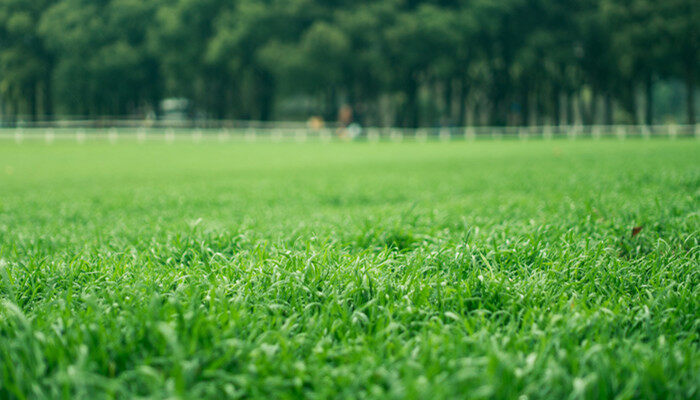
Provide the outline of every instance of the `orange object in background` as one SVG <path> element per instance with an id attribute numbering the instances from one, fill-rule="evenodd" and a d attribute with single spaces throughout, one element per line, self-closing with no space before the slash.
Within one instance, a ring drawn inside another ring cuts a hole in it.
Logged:
<path id="1" fill-rule="evenodd" d="M 353 112 L 352 108 L 348 105 L 343 105 L 339 110 L 338 115 L 338 119 L 340 123 L 342 126 L 346 126 L 350 124 L 353 120 Z"/>
<path id="2" fill-rule="evenodd" d="M 308 128 L 312 130 L 318 130 L 322 129 L 325 125 L 324 120 L 319 116 L 311 116 L 307 122 L 307 124 Z"/>

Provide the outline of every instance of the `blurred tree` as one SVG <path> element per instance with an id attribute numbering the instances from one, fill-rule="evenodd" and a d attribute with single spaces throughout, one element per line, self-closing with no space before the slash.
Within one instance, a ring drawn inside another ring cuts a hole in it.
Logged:
<path id="1" fill-rule="evenodd" d="M 613 39 L 613 44 L 617 63 L 616 67 L 620 73 L 618 79 L 617 92 L 623 105 L 634 121 L 638 123 L 644 122 L 650 125 L 653 123 L 653 85 L 659 74 L 666 49 L 671 43 L 660 42 L 660 27 L 656 15 L 658 4 L 655 0 L 609 0 L 605 5 L 610 23 L 617 27 Z M 637 90 L 639 86 L 643 86 L 645 103 L 644 112 L 640 109 L 637 96 Z"/>
<path id="2" fill-rule="evenodd" d="M 240 105 L 243 112 L 237 115 L 243 118 L 251 118 L 265 121 L 271 118 L 276 87 L 273 74 L 269 67 L 269 53 L 260 54 L 273 40 L 298 41 L 304 28 L 310 25 L 319 15 L 319 11 L 313 7 L 313 2 L 304 0 L 277 1 L 239 0 L 235 6 L 217 18 L 215 33 L 207 48 L 207 59 L 213 63 L 225 66 L 230 73 L 238 78 Z M 291 50 L 291 48 L 277 47 L 279 51 Z M 290 57 L 298 58 L 298 55 L 289 53 Z M 290 64 L 283 59 L 283 65 Z M 278 55 L 283 58 L 284 53 Z"/>
<path id="3" fill-rule="evenodd" d="M 232 96 L 231 89 L 231 78 L 225 69 L 207 59 L 207 48 L 214 35 L 214 24 L 221 13 L 231 3 L 223 0 L 161 0 L 155 13 L 154 20 L 143 25 L 148 27 L 147 36 L 148 49 L 156 56 L 160 65 L 165 95 L 171 97 L 186 97 L 193 103 L 193 109 L 208 111 L 213 117 L 222 118 L 227 116 L 226 108 Z"/>
<path id="4" fill-rule="evenodd" d="M 383 120 L 385 116 L 379 115 L 379 98 L 383 93 L 392 74 L 392 69 L 386 57 L 386 44 L 382 39 L 382 30 L 392 22 L 395 15 L 394 4 L 388 2 L 366 0 L 355 2 L 352 7 L 338 10 L 334 13 L 333 21 L 345 34 L 349 41 L 350 50 L 347 56 L 344 77 L 347 94 L 347 102 L 351 105 L 356 119 L 361 121 L 365 119 L 377 123 Z"/>
<path id="5" fill-rule="evenodd" d="M 450 12 L 432 5 L 420 5 L 416 10 L 399 12 L 392 25 L 388 26 L 384 32 L 384 38 L 386 42 L 388 62 L 393 67 L 392 86 L 404 94 L 398 124 L 409 127 L 417 127 L 421 119 L 418 97 L 421 84 L 428 84 L 437 75 L 436 66 L 456 48 L 458 38 L 451 21 L 452 16 Z M 436 121 L 425 121 L 430 125 Z"/>
<path id="6" fill-rule="evenodd" d="M 591 102 L 589 106 L 587 124 L 596 123 L 596 102 L 602 94 L 604 108 L 603 122 L 607 125 L 613 124 L 613 101 L 616 91 L 615 83 L 620 80 L 619 71 L 616 67 L 616 54 L 612 44 L 614 33 L 613 26 L 601 5 L 601 0 L 585 0 L 581 12 L 577 15 L 576 22 L 581 33 L 583 56 L 580 60 L 581 67 L 585 82 L 589 85 L 592 91 Z"/>
<path id="7" fill-rule="evenodd" d="M 346 87 L 346 78 L 349 69 L 350 43 L 344 32 L 338 28 L 324 21 L 317 21 L 303 33 L 298 44 L 282 44 L 276 41 L 261 49 L 259 59 L 263 65 L 277 76 L 277 80 L 288 82 L 291 90 L 301 90 L 309 93 L 322 95 L 324 107 L 323 113 L 326 119 L 335 119 L 335 113 L 338 107 L 338 93 Z"/>
<path id="8" fill-rule="evenodd" d="M 700 46 L 700 3 L 695 0 L 666 0 L 654 3 L 654 31 L 659 33 L 654 39 L 665 50 L 656 54 L 661 61 L 661 70 L 664 75 L 680 77 L 686 84 L 686 101 L 687 123 L 694 126 L 696 122 L 695 109 L 696 111 L 695 91 L 697 83 L 700 78 L 700 69 L 698 65 Z"/>
<path id="9" fill-rule="evenodd" d="M 5 112 L 10 114 L 13 118 L 19 114 L 28 114 L 32 119 L 36 119 L 41 111 L 45 116 L 53 115 L 52 102 L 52 90 L 50 76 L 54 66 L 54 60 L 47 50 L 36 29 L 37 24 L 44 10 L 52 4 L 53 0 L 38 0 L 34 1 L 18 0 L 2 0 L 0 6 L 0 102 L 5 104 Z"/>
<path id="10" fill-rule="evenodd" d="M 60 110 L 66 113 L 95 116 L 100 115 L 123 115 L 132 113 L 148 105 L 154 109 L 159 98 L 157 64 L 145 46 L 145 27 L 151 22 L 155 9 L 153 1 L 128 0 L 100 1 L 78 0 L 63 0 L 46 10 L 38 26 L 38 31 L 47 47 L 57 59 L 52 80 L 55 86 Z"/>
<path id="11" fill-rule="evenodd" d="M 190 101 L 193 116 L 266 120 L 285 115 L 275 114 L 275 104 L 287 98 L 315 98 L 314 112 L 333 120 L 340 105 L 350 105 L 357 120 L 375 124 L 389 121 L 407 127 L 480 123 L 499 125 L 641 122 L 655 122 L 655 83 L 684 81 L 687 122 L 695 124 L 695 92 L 700 71 L 697 67 L 699 8 L 697 0 L 498 0 L 199 0 L 1 0 L 0 5 L 0 111 L 5 115 L 49 116 L 54 113 L 95 116 L 156 113 L 163 97 L 183 97 Z"/>

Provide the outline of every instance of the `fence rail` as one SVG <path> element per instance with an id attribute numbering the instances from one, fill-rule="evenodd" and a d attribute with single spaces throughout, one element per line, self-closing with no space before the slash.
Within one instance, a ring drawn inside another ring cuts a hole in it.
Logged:
<path id="1" fill-rule="evenodd" d="M 89 140 L 107 140 L 112 143 L 121 140 L 134 140 L 141 142 L 158 140 L 168 142 L 187 140 L 195 141 L 210 140 L 226 141 L 230 140 L 249 141 L 302 141 L 318 140 L 323 141 L 346 140 L 371 141 L 437 141 L 491 139 L 516 139 L 520 140 L 566 138 L 570 139 L 611 137 L 620 139 L 661 137 L 673 139 L 678 138 L 700 138 L 700 127 L 696 125 L 621 125 L 567 126 L 493 127 L 445 127 L 409 129 L 403 128 L 349 127 L 329 127 L 314 129 L 301 125 L 297 126 L 280 124 L 279 126 L 238 127 L 230 128 L 224 126 L 212 127 L 152 126 L 140 125 L 102 128 L 92 126 L 84 127 L 79 125 L 61 126 L 62 125 L 4 128 L 0 128 L 0 139 L 9 139 L 19 142 L 39 139 L 50 143 L 56 140 L 74 140 L 78 142 Z"/>

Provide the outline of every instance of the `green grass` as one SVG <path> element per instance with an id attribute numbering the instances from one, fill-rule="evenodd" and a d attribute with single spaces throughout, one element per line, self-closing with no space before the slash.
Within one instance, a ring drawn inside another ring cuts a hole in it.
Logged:
<path id="1" fill-rule="evenodd" d="M 558 141 L 391 144 L 118 143 L 0 143 L 0 398 L 392 398 L 602 399 L 697 398 L 700 394 L 700 142 L 692 140 Z M 637 236 L 630 236 L 634 226 L 644 227 Z"/>

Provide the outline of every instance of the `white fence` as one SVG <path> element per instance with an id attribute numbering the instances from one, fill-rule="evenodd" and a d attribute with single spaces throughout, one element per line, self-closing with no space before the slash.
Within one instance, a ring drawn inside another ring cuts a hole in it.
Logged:
<path id="1" fill-rule="evenodd" d="M 38 126 L 28 127 L 0 128 L 0 139 L 11 140 L 20 143 L 26 140 L 42 140 L 49 143 L 60 140 L 71 140 L 81 143 L 91 140 L 105 140 L 111 143 L 122 141 L 134 141 L 138 142 L 159 141 L 170 143 L 177 141 L 223 141 L 294 141 L 298 142 L 315 141 L 390 141 L 394 142 L 409 141 L 419 142 L 488 139 L 505 139 L 526 140 L 563 138 L 573 140 L 580 138 L 615 138 L 619 139 L 636 138 L 648 139 L 658 137 L 674 139 L 679 138 L 700 138 L 700 125 L 654 125 L 570 126 L 492 127 L 446 127 L 410 129 L 402 128 L 378 128 L 374 127 L 350 129 L 342 128 L 323 128 L 315 129 L 306 127 L 302 124 L 292 125 L 245 127 L 192 127 L 129 126 L 103 128 L 97 127 L 65 126 L 57 125 L 44 127 Z"/>

